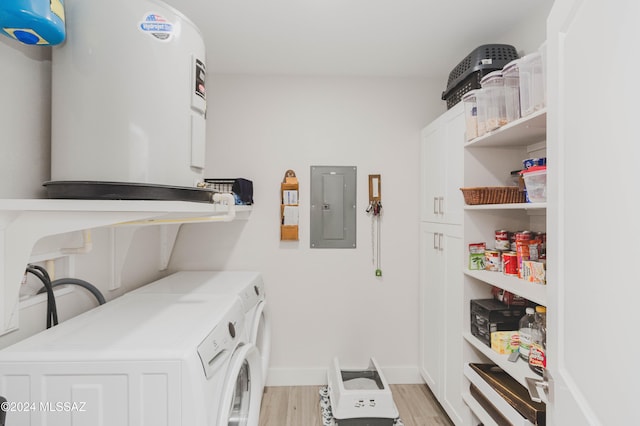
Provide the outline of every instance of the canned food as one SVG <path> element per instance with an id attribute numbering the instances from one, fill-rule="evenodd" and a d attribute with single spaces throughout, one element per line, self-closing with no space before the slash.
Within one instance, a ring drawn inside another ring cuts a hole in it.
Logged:
<path id="1" fill-rule="evenodd" d="M 509 237 L 509 235 L 508 231 L 504 230 L 496 230 L 495 233 L 495 249 L 498 250 L 509 250 L 510 246 Z"/>
<path id="2" fill-rule="evenodd" d="M 502 252 L 502 270 L 505 275 L 516 276 L 518 275 L 518 268 L 517 253 L 512 251 L 507 252 Z"/>
<path id="3" fill-rule="evenodd" d="M 546 164 L 546 157 L 541 157 L 543 158 L 532 158 L 523 160 L 523 165 L 524 169 L 527 169 L 531 167 L 538 166 L 545 166 Z"/>
<path id="4" fill-rule="evenodd" d="M 514 233 L 513 238 L 511 241 L 510 248 L 511 251 L 517 251 L 517 243 L 520 242 L 526 242 L 531 240 L 532 236 L 530 231 L 518 231 Z"/>
<path id="5" fill-rule="evenodd" d="M 544 232 L 537 232 L 535 235 L 535 239 L 539 240 L 540 241 L 539 248 L 539 259 L 546 259 L 546 233 Z"/>
<path id="6" fill-rule="evenodd" d="M 501 261 L 500 252 L 495 250 L 486 250 L 485 253 L 485 270 L 490 271 L 501 272 Z"/>
<path id="7" fill-rule="evenodd" d="M 529 241 L 520 241 L 516 243 L 517 247 L 516 253 L 517 259 L 518 277 L 522 278 L 523 265 L 522 267 L 524 261 L 530 261 L 529 255 L 530 257 L 529 248 L 530 250 Z"/>

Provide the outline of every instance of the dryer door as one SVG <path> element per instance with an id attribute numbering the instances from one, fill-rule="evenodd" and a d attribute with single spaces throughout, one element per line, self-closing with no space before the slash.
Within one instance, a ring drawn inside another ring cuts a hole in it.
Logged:
<path id="1" fill-rule="evenodd" d="M 262 376 L 263 386 L 266 381 L 270 355 L 271 337 L 270 322 L 267 314 L 265 311 L 265 306 L 266 302 L 263 300 L 256 305 L 251 324 L 250 325 L 251 328 L 249 332 L 250 341 L 256 346 L 260 353 L 262 360 Z"/>
<path id="2" fill-rule="evenodd" d="M 262 378 L 260 353 L 251 342 L 238 347 L 232 356 L 222 392 L 218 422 L 217 426 L 257 426 L 259 418 L 262 395 Z"/>

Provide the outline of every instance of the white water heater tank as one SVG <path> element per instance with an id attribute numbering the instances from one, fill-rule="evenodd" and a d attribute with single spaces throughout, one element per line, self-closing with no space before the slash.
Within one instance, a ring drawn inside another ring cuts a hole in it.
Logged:
<path id="1" fill-rule="evenodd" d="M 190 187 L 204 178 L 206 94 L 205 87 L 205 47 L 200 31 L 189 19 L 169 5 L 157 0 L 65 0 L 67 19 L 67 40 L 52 50 L 52 181 L 81 181 L 122 182 Z"/>

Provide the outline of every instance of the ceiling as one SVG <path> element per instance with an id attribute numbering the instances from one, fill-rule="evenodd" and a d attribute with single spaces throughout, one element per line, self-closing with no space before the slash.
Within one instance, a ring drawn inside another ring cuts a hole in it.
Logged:
<path id="1" fill-rule="evenodd" d="M 203 33 L 207 49 L 207 73 L 312 75 L 403 76 L 443 77 L 474 48 L 482 44 L 494 43 L 530 15 L 542 9 L 548 10 L 553 0 L 242 0 L 164 0 L 193 20 Z"/>

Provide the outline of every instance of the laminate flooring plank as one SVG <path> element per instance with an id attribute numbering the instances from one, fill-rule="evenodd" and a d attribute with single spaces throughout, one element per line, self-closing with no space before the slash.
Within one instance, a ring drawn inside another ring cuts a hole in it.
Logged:
<path id="1" fill-rule="evenodd" d="M 410 384 L 408 385 L 390 385 L 393 397 L 401 418 L 405 426 L 452 426 L 453 424 L 426 385 L 422 384 Z"/>
<path id="2" fill-rule="evenodd" d="M 313 426 L 322 426 L 319 401 L 320 403 L 319 386 L 299 386 L 292 389 L 289 395 L 289 406 L 286 426 L 300 426 L 304 425 Z"/>
<path id="3" fill-rule="evenodd" d="M 319 391 L 322 386 L 296 386 L 294 387 L 266 387 L 263 396 L 259 426 L 322 426 L 322 420 L 319 405 Z M 405 426 L 449 426 L 453 425 L 427 386 L 423 384 L 410 384 L 408 385 L 390 385 L 393 397 L 401 418 Z"/>
<path id="4" fill-rule="evenodd" d="M 259 426 L 284 426 L 288 415 L 289 407 L 289 395 L 291 392 L 292 387 L 265 387 L 265 390 L 263 394 Z"/>

